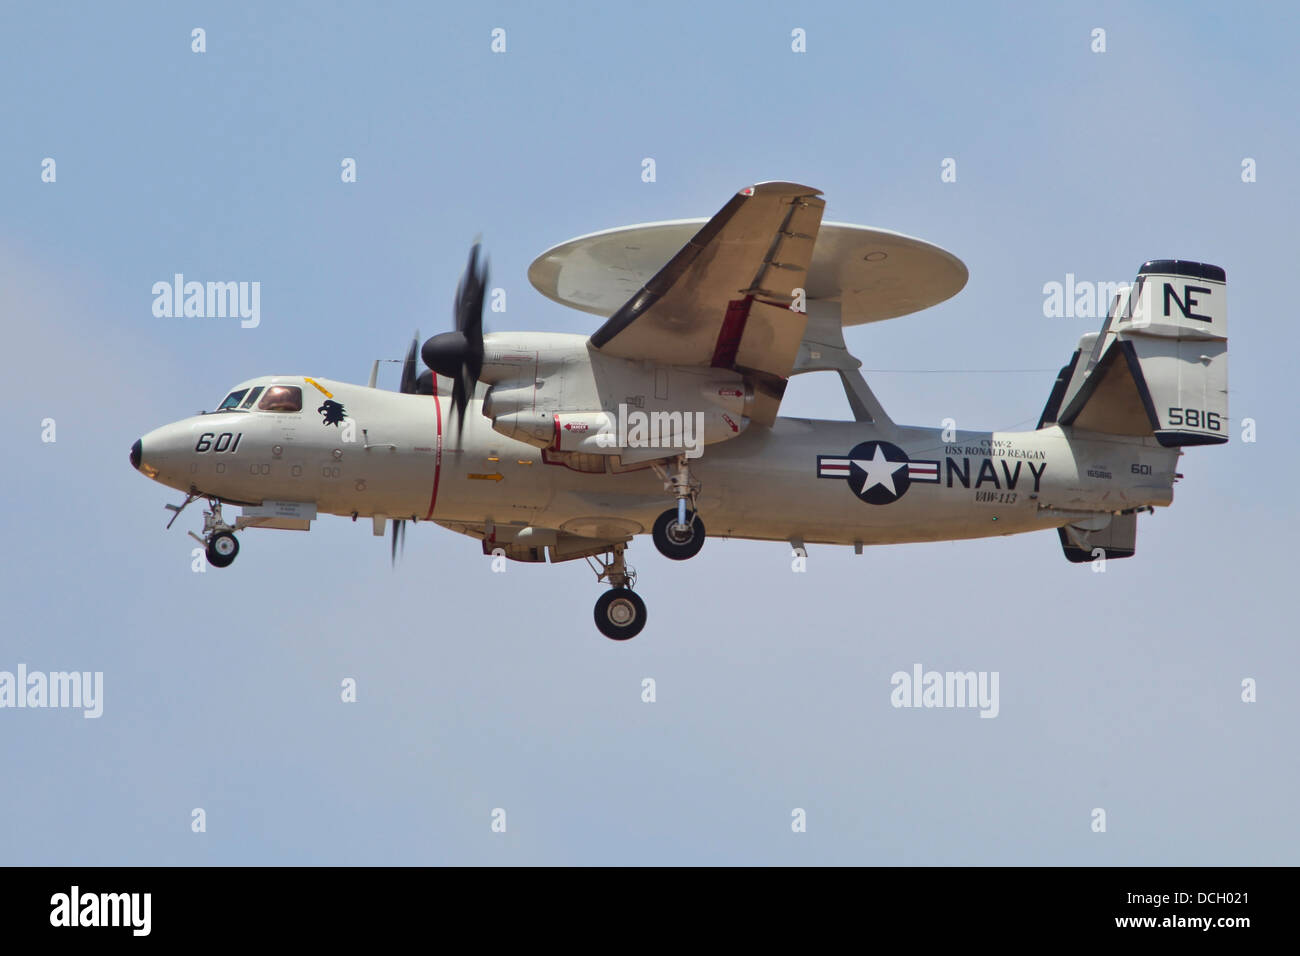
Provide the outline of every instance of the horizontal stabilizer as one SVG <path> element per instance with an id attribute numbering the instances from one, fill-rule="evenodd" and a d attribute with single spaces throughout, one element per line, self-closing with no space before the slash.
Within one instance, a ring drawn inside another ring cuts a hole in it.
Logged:
<path id="1" fill-rule="evenodd" d="M 1114 515 L 1107 527 L 1096 531 L 1086 531 L 1070 526 L 1059 528 L 1058 533 L 1065 556 L 1071 563 L 1087 563 L 1103 556 L 1108 559 L 1128 558 L 1134 556 L 1136 544 L 1136 512 Z"/>

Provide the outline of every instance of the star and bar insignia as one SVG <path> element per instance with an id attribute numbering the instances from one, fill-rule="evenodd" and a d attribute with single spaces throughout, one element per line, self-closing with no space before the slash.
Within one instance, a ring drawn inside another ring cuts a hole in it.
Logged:
<path id="1" fill-rule="evenodd" d="M 847 479 L 851 490 L 861 500 L 876 505 L 892 503 L 902 497 L 912 483 L 939 483 L 939 461 L 911 460 L 903 449 L 891 443 L 873 440 L 859 443 L 845 456 L 817 456 L 818 477 Z"/>

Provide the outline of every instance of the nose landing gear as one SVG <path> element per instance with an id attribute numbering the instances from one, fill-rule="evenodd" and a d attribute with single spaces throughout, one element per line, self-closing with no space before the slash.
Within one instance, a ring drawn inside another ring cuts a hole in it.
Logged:
<path id="1" fill-rule="evenodd" d="M 592 565 L 599 581 L 607 581 L 612 587 L 600 597 L 595 606 L 594 617 L 596 625 L 603 635 L 613 640 L 622 641 L 636 636 L 644 628 L 647 616 L 645 604 L 632 590 L 636 577 L 635 570 L 628 567 L 624 558 L 625 544 L 615 544 L 608 561 L 597 556 L 598 565 Z"/>
<path id="2" fill-rule="evenodd" d="M 209 499 L 210 510 L 204 512 L 204 534 L 202 538 L 190 531 L 191 536 L 205 545 L 205 554 L 208 561 L 213 567 L 221 568 L 228 567 L 237 557 L 240 545 L 234 535 L 234 528 L 224 522 L 220 500 Z"/>
<path id="3" fill-rule="evenodd" d="M 221 568 L 227 567 L 236 559 L 240 548 L 238 540 L 234 536 L 235 528 L 224 521 L 220 499 L 208 498 L 209 510 L 204 512 L 203 537 L 191 531 L 189 535 L 204 546 L 208 563 L 214 567 Z M 200 497 L 199 493 L 192 489 L 180 506 L 167 504 L 165 507 L 174 513 L 167 525 L 169 529 L 181 512 L 192 502 Z"/>

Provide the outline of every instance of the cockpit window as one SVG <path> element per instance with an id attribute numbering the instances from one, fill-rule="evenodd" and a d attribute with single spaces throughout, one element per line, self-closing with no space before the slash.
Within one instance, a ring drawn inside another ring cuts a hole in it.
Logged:
<path id="1" fill-rule="evenodd" d="M 262 386 L 257 386 L 252 388 L 240 407 L 243 409 L 248 409 L 252 407 L 258 396 L 263 391 Z"/>
<path id="2" fill-rule="evenodd" d="M 262 410 L 284 412 L 296 412 L 302 410 L 302 391 L 300 387 L 294 386 L 270 386 L 266 390 L 257 407 Z"/>
<path id="3" fill-rule="evenodd" d="M 218 411 L 237 408 L 247 392 L 247 389 L 241 389 L 231 392 L 219 406 Z"/>

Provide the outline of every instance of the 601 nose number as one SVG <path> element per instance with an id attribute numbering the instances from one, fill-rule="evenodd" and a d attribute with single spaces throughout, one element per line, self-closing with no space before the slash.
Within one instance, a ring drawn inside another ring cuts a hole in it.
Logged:
<path id="1" fill-rule="evenodd" d="M 217 453 L 235 453 L 243 433 L 204 433 L 199 438 L 194 449 L 196 453 L 202 453 L 210 451 Z"/>

